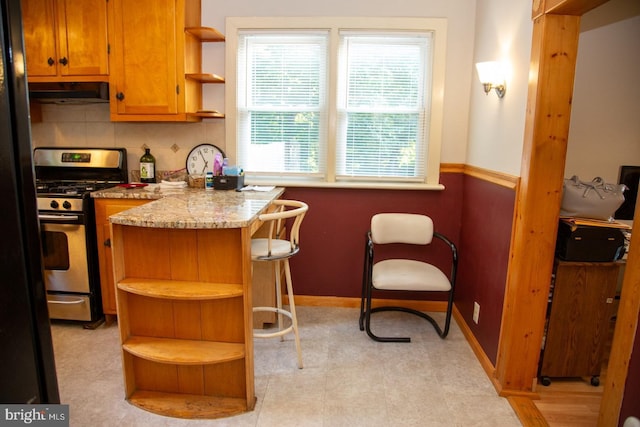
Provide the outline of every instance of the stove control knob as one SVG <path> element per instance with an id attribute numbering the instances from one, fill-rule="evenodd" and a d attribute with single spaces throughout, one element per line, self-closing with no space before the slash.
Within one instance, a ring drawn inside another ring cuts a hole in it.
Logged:
<path id="1" fill-rule="evenodd" d="M 59 203 L 55 200 L 52 200 L 50 204 L 50 207 L 54 209 L 57 209 L 59 207 Z"/>
<path id="2" fill-rule="evenodd" d="M 68 201 L 64 201 L 63 204 L 63 208 L 66 209 L 70 209 L 71 207 L 71 203 Z"/>

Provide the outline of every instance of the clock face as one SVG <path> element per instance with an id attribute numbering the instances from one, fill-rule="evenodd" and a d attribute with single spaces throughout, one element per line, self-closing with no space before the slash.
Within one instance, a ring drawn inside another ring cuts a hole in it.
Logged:
<path id="1" fill-rule="evenodd" d="M 216 153 L 219 153 L 222 159 L 226 158 L 224 152 L 219 148 L 211 144 L 200 144 L 191 150 L 186 160 L 186 169 L 189 174 L 204 174 L 207 172 L 213 172 L 214 161 Z"/>

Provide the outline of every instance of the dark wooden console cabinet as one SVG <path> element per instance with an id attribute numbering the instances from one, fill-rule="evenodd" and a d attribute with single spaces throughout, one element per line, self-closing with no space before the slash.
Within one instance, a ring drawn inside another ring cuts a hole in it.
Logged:
<path id="1" fill-rule="evenodd" d="M 550 307 L 548 313 L 548 322 L 540 364 L 540 375 L 544 385 L 550 385 L 550 377 L 591 377 L 591 385 L 598 385 L 600 372 L 605 355 L 605 349 L 610 329 L 610 323 L 614 312 L 616 292 L 621 262 L 567 262 L 557 260 L 555 266 L 555 278 L 550 299 Z"/>

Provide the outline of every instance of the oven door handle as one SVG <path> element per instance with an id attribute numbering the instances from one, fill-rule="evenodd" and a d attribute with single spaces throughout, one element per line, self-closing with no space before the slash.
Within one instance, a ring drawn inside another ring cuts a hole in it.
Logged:
<path id="1" fill-rule="evenodd" d="M 78 221 L 79 217 L 78 215 L 57 215 L 39 214 L 38 217 L 41 220 L 49 220 L 68 221 Z"/>
<path id="2" fill-rule="evenodd" d="M 78 298 L 80 299 L 63 301 L 59 300 L 49 300 L 46 302 L 53 304 L 63 304 L 67 305 L 80 304 L 84 303 L 84 300 L 82 298 Z"/>

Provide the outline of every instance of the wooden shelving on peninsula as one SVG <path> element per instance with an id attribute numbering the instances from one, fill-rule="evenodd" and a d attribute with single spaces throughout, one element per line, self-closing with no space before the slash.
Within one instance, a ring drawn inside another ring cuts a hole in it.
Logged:
<path id="1" fill-rule="evenodd" d="M 220 418 L 245 412 L 254 408 L 253 359 L 250 284 L 251 280 L 250 259 L 245 258 L 251 239 L 247 228 L 195 229 L 154 228 L 112 224 L 114 271 L 117 288 L 118 319 L 121 336 L 126 399 L 132 404 L 149 411 L 168 416 L 184 418 Z"/>

